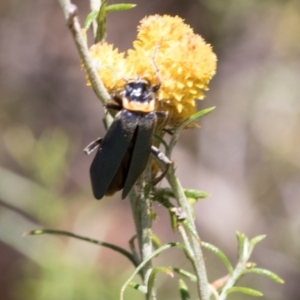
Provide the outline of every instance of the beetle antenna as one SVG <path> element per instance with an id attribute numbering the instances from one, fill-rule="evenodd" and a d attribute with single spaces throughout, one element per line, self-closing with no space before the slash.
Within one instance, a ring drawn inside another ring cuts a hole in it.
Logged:
<path id="1" fill-rule="evenodd" d="M 159 82 L 158 85 L 157 85 L 153 87 L 157 87 L 155 89 L 160 86 L 162 82 L 162 78 L 156 63 L 155 60 L 155 58 L 157 54 L 157 52 L 159 48 L 159 43 L 156 43 L 153 54 L 152 59 L 151 61 L 153 66 L 155 70 L 156 76 Z"/>

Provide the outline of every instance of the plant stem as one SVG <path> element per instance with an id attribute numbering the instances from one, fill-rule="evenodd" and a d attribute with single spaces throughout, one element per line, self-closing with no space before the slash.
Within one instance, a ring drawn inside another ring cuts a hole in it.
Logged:
<path id="1" fill-rule="evenodd" d="M 67 21 L 67 24 L 72 34 L 74 41 L 83 64 L 88 76 L 89 80 L 94 91 L 100 101 L 104 104 L 111 98 L 99 77 L 90 56 L 87 44 L 82 34 L 81 26 L 80 25 L 77 14 L 77 7 L 73 4 L 72 4 L 70 0 L 58 0 L 61 6 Z"/>
<path id="2" fill-rule="evenodd" d="M 151 206 L 151 201 L 149 198 L 145 188 L 145 179 L 143 175 L 139 182 L 140 188 L 140 192 L 141 193 L 137 194 L 132 190 L 129 196 L 130 200 L 135 223 L 136 230 L 138 243 L 140 251 L 141 261 L 143 261 L 151 256 L 152 252 L 151 227 L 152 227 Z M 145 264 L 142 270 L 144 284 L 147 285 L 149 275 L 150 275 L 152 268 L 151 260 Z M 156 290 L 152 288 L 151 296 L 148 292 L 146 295 L 146 299 L 156 300 Z M 145 173 L 147 175 L 147 169 Z"/>
<path id="3" fill-rule="evenodd" d="M 197 278 L 197 284 L 198 292 L 200 300 L 209 300 L 209 293 L 208 282 L 204 260 L 201 247 L 201 243 L 200 237 L 195 237 L 191 232 L 187 231 L 188 239 L 184 236 L 183 237 L 185 243 L 189 242 L 187 246 L 188 250 L 191 247 L 193 254 L 191 258 L 193 265 Z M 196 228 L 193 216 L 190 205 L 184 193 L 184 191 L 178 179 L 175 174 L 174 166 L 171 166 L 169 171 L 167 175 L 167 178 L 177 200 L 179 205 L 183 209 L 186 214 L 186 218 L 192 228 L 193 232 L 196 232 Z"/>
<path id="4" fill-rule="evenodd" d="M 243 248 L 242 255 L 240 255 L 239 260 L 233 272 L 227 281 L 223 288 L 218 300 L 225 300 L 227 297 L 227 291 L 234 286 L 237 281 L 243 273 L 244 269 L 245 271 L 246 266 L 251 254 L 251 251 L 248 250 L 248 243 L 246 243 L 246 246 L 244 243 Z"/>

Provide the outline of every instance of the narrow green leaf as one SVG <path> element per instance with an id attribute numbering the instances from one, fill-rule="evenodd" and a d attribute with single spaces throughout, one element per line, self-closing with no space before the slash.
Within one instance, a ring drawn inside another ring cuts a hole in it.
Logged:
<path id="1" fill-rule="evenodd" d="M 233 268 L 228 258 L 225 254 L 225 253 L 220 250 L 220 249 L 213 245 L 209 243 L 203 242 L 201 242 L 202 247 L 203 247 L 208 250 L 215 254 L 222 260 L 226 267 L 230 275 L 231 274 L 233 273 Z"/>
<path id="2" fill-rule="evenodd" d="M 172 228 L 175 232 L 179 221 L 183 223 L 187 230 L 193 234 L 196 238 L 199 238 L 197 233 L 195 230 L 185 218 L 185 214 L 180 215 L 178 212 L 180 211 L 180 207 L 176 207 L 169 201 L 168 197 L 174 197 L 174 195 L 170 188 L 163 188 L 159 189 L 156 189 L 156 191 L 153 199 L 159 202 L 168 209 L 168 210 L 170 214 Z"/>
<path id="3" fill-rule="evenodd" d="M 187 197 L 187 200 L 189 204 L 193 206 L 194 205 L 200 200 L 199 198 L 197 199 L 198 198 Z"/>
<path id="4" fill-rule="evenodd" d="M 204 109 L 197 112 L 193 115 L 181 123 L 176 129 L 173 135 L 172 136 L 169 144 L 169 148 L 166 154 L 167 154 L 168 157 L 171 157 L 171 153 L 176 143 L 180 133 L 185 127 L 195 122 L 202 117 L 212 112 L 215 108 L 216 107 L 212 107 L 210 108 Z"/>
<path id="5" fill-rule="evenodd" d="M 27 236 L 34 235 L 32 236 L 39 235 L 47 234 L 58 235 L 66 236 L 70 237 L 85 241 L 90 243 L 109 248 L 114 251 L 118 252 L 129 259 L 133 264 L 136 267 L 136 263 L 134 258 L 132 254 L 126 250 L 118 246 L 108 243 L 97 240 L 82 236 L 78 235 L 65 231 L 57 230 L 45 229 L 41 229 L 39 230 L 34 230 L 29 232 L 23 233 L 23 236 Z"/>
<path id="6" fill-rule="evenodd" d="M 147 294 L 147 287 L 143 285 L 141 285 L 135 282 L 131 282 L 127 285 L 130 287 L 134 288 L 134 289 L 139 291 L 143 293 L 143 294 Z"/>
<path id="7" fill-rule="evenodd" d="M 209 114 L 210 113 L 215 109 L 215 107 L 211 107 L 211 108 L 204 109 L 197 112 L 187 119 L 180 124 L 176 130 L 176 131 L 179 130 L 181 131 L 183 128 L 195 122 L 202 117 Z"/>
<path id="8" fill-rule="evenodd" d="M 251 239 L 250 242 L 247 238 L 247 243 L 249 244 L 247 244 L 249 255 L 251 254 L 256 244 L 262 241 L 266 236 L 267 235 L 261 235 L 257 236 Z"/>
<path id="9" fill-rule="evenodd" d="M 178 220 L 175 214 L 172 210 L 172 209 L 167 210 L 169 211 L 170 218 L 171 222 L 171 226 L 173 231 L 176 232 L 178 227 Z"/>
<path id="10" fill-rule="evenodd" d="M 161 204 L 166 208 L 167 208 L 170 216 L 171 226 L 174 232 L 177 230 L 178 220 L 178 219 L 174 211 L 175 207 L 176 208 L 170 201 L 168 197 L 167 199 L 167 192 L 165 193 L 164 189 L 158 189 L 155 194 L 153 198 L 153 200 L 157 201 Z"/>
<path id="11" fill-rule="evenodd" d="M 236 236 L 238 241 L 238 250 L 239 258 L 244 257 L 245 255 L 244 250 L 245 252 L 245 244 L 248 240 L 244 234 L 240 232 L 236 232 Z"/>
<path id="12" fill-rule="evenodd" d="M 139 265 L 140 264 L 140 260 L 138 252 L 135 245 L 136 235 L 135 235 L 129 240 L 129 244 L 132 255 L 135 262 L 135 266 Z M 140 273 L 141 275 L 142 277 L 142 273 Z"/>
<path id="13" fill-rule="evenodd" d="M 278 283 L 283 284 L 284 282 L 284 280 L 276 274 L 273 272 L 269 270 L 261 268 L 248 268 L 250 269 L 245 269 L 243 272 L 243 274 L 249 273 L 253 273 L 265 276 L 274 281 Z"/>
<path id="14" fill-rule="evenodd" d="M 250 242 L 251 245 L 254 246 L 258 243 L 265 239 L 266 237 L 266 235 L 261 235 L 257 236 L 251 239 Z"/>
<path id="15" fill-rule="evenodd" d="M 181 243 L 175 242 L 171 243 L 169 243 L 164 245 L 158 249 L 156 250 L 136 268 L 132 275 L 129 278 L 123 285 L 120 292 L 120 300 L 123 300 L 124 298 L 124 294 L 125 290 L 136 274 L 138 274 L 143 267 L 156 256 L 165 251 L 173 247 L 177 247 L 183 249 L 186 254 L 187 254 L 187 251 L 185 245 Z"/>
<path id="16" fill-rule="evenodd" d="M 155 248 L 156 249 L 160 248 L 162 245 L 161 241 L 160 240 L 157 235 L 153 234 L 153 232 L 151 232 L 150 237 L 152 241 L 153 245 Z"/>
<path id="17" fill-rule="evenodd" d="M 105 10 L 106 14 L 110 12 L 114 12 L 128 10 L 133 8 L 137 5 L 135 4 L 131 4 L 127 3 L 129 4 L 119 4 L 109 5 L 105 7 Z M 84 25 L 84 29 L 87 31 L 90 27 L 92 23 L 97 17 L 98 13 L 99 15 L 99 10 L 97 10 L 89 13 L 85 20 Z"/>
<path id="18" fill-rule="evenodd" d="M 175 198 L 173 191 L 169 188 L 157 188 L 156 187 L 154 196 L 156 197 L 158 196 L 164 198 Z"/>
<path id="19" fill-rule="evenodd" d="M 207 198 L 210 194 L 206 192 L 198 190 L 190 189 L 185 189 L 184 192 L 190 205 L 193 205 L 199 201 L 199 200 Z"/>
<path id="20" fill-rule="evenodd" d="M 237 240 L 238 238 L 238 243 L 241 243 L 242 244 L 246 238 L 246 236 L 242 233 L 238 231 L 236 233 Z"/>
<path id="21" fill-rule="evenodd" d="M 95 43 L 101 42 L 105 39 L 106 29 L 106 9 L 108 0 L 102 0 L 101 3 L 100 9 L 98 13 L 96 18 L 97 22 L 97 30 L 95 39 Z"/>
<path id="22" fill-rule="evenodd" d="M 118 4 L 108 5 L 106 8 L 106 13 L 113 12 L 128 10 L 133 8 L 136 7 L 136 4 L 125 3 L 122 3 Z"/>
<path id="23" fill-rule="evenodd" d="M 198 281 L 197 280 L 197 277 L 193 274 L 185 270 L 178 268 L 173 268 L 173 271 L 185 277 L 194 282 Z"/>
<path id="24" fill-rule="evenodd" d="M 179 279 L 179 289 L 181 297 L 181 300 L 191 300 L 191 299 L 187 285 L 185 283 L 182 279 Z"/>
<path id="25" fill-rule="evenodd" d="M 148 294 L 151 295 L 152 293 L 152 291 L 155 287 L 155 281 L 157 273 L 160 272 L 164 273 L 172 277 L 174 277 L 174 275 L 172 271 L 172 268 L 164 267 L 156 267 L 152 269 L 150 274 L 149 277 L 147 285 Z"/>
<path id="26" fill-rule="evenodd" d="M 152 199 L 152 201 L 156 201 L 163 205 L 165 208 L 169 208 L 169 199 L 164 197 L 163 195 L 157 194 L 153 194 L 152 197 L 151 201 Z"/>
<path id="27" fill-rule="evenodd" d="M 98 14 L 98 11 L 93 11 L 89 13 L 85 20 L 84 24 L 84 28 L 87 32 L 90 27 L 92 23 L 96 18 Z"/>
<path id="28" fill-rule="evenodd" d="M 184 194 L 185 192 L 186 197 L 190 198 L 201 199 L 208 198 L 206 197 L 210 196 L 210 194 L 206 192 L 198 190 L 192 189 L 184 189 Z"/>
<path id="29" fill-rule="evenodd" d="M 153 200 L 157 201 L 164 206 L 168 210 L 170 217 L 171 224 L 173 231 L 176 231 L 177 229 L 177 218 L 173 210 L 175 206 L 171 203 L 168 197 L 164 193 L 163 189 L 157 189 L 153 197 Z"/>
<path id="30" fill-rule="evenodd" d="M 254 289 L 243 287 L 233 287 L 227 290 L 227 295 L 234 292 L 237 292 L 245 294 L 256 297 L 260 297 L 264 294 L 259 291 Z"/>
<path id="31" fill-rule="evenodd" d="M 201 199 L 207 198 L 210 194 L 206 192 L 198 190 L 192 189 L 184 189 L 184 193 L 187 198 L 192 198 L 196 200 Z M 175 196 L 173 192 L 170 188 L 157 188 L 154 195 L 155 197 L 168 198 L 175 198 Z"/>

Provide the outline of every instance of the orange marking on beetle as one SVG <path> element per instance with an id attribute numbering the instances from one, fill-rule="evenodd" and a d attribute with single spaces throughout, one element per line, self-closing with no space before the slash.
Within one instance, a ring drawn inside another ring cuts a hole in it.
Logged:
<path id="1" fill-rule="evenodd" d="M 155 111 L 155 99 L 148 101 L 150 102 L 143 103 L 135 101 L 131 101 L 127 99 L 129 98 L 123 97 L 122 100 L 123 108 L 124 108 L 130 111 L 134 111 L 147 113 Z"/>

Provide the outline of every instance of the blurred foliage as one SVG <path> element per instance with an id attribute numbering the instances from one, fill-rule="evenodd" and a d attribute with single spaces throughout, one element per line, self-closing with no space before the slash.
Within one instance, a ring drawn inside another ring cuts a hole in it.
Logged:
<path id="1" fill-rule="evenodd" d="M 24 216 L 4 210 L 0 211 L 1 223 L 12 228 L 0 232 L 0 239 L 14 247 L 30 259 L 24 266 L 23 270 L 24 280 L 14 284 L 11 294 L 15 299 L 57 300 L 62 299 L 94 299 L 100 294 L 106 299 L 116 299 L 118 292 L 112 281 L 111 285 L 102 281 L 105 275 L 100 276 L 94 263 L 87 263 L 87 259 L 82 259 L 71 250 L 69 245 L 61 242 L 59 238 L 37 241 L 29 240 L 24 243 L 20 238 L 20 234 L 28 229 L 38 228 L 42 226 L 60 226 L 57 224 L 63 224 L 68 217 L 71 208 L 66 205 L 71 197 L 76 202 L 81 193 L 80 189 L 77 189 L 75 198 L 70 194 L 66 195 L 64 189 L 66 184 L 68 171 L 73 148 L 66 133 L 60 129 L 56 128 L 43 132 L 39 139 L 35 139 L 29 128 L 20 125 L 8 130 L 3 137 L 9 152 L 24 172 L 23 177 L 4 168 L 0 169 L 1 178 L 0 191 L 0 198 L 9 203 L 9 207 L 14 210 L 18 207 L 28 220 L 22 220 Z M 9 221 L 5 220 L 7 215 Z M 19 147 L 20 143 L 23 147 Z"/>
<path id="2" fill-rule="evenodd" d="M 0 191 L 0 195 L 6 195 L 4 200 L 13 205 L 10 192 L 17 193 L 14 205 L 19 206 L 19 198 L 28 203 L 22 208 L 27 212 L 31 213 L 37 218 L 44 221 L 59 220 L 65 216 L 66 210 L 65 201 L 63 201 L 62 190 L 65 184 L 69 165 L 67 158 L 68 151 L 70 147 L 67 135 L 62 130 L 58 129 L 46 130 L 39 139 L 35 139 L 32 132 L 28 127 L 19 125 L 18 127 L 9 128 L 4 135 L 4 142 L 10 154 L 19 165 L 24 174 L 23 176 L 11 173 L 5 169 L 1 169 L 2 175 L 7 181 L 6 183 L 2 181 L 3 185 Z M 45 205 L 51 201 L 51 210 L 46 214 L 44 213 Z M 15 191 L 10 191 L 13 185 L 15 186 Z M 23 186 L 24 190 L 19 189 Z"/>
<path id="3" fill-rule="evenodd" d="M 21 283 L 15 286 L 15 296 L 19 299 L 59 300 L 61 299 L 72 300 L 95 299 L 100 295 L 105 299 L 116 299 L 118 294 L 116 286 L 111 286 L 109 287 L 107 283 L 99 280 L 100 276 L 96 269 L 93 265 L 85 266 L 83 262 L 76 261 L 65 252 L 59 251 L 59 249 L 41 249 L 40 251 L 44 250 L 45 260 L 47 265 L 33 272 L 31 266 L 27 266 L 24 270 L 25 278 Z"/>

